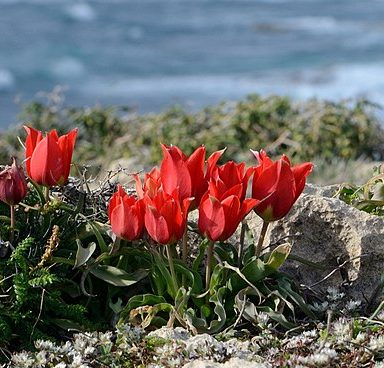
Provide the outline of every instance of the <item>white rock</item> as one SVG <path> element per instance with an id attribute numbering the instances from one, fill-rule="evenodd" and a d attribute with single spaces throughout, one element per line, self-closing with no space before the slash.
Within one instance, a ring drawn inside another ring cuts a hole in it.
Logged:
<path id="1" fill-rule="evenodd" d="M 359 210 L 332 196 L 337 191 L 337 186 L 320 187 L 308 184 L 305 190 L 287 216 L 283 219 L 270 224 L 265 243 L 274 245 L 288 241 L 293 245 L 291 254 L 318 264 L 324 269 L 317 269 L 312 266 L 305 265 L 297 261 L 288 260 L 282 269 L 294 276 L 300 283 L 311 287 L 316 291 L 323 291 L 330 286 L 339 287 L 351 298 L 363 300 L 372 296 L 383 272 L 384 258 L 384 219 Z M 261 225 L 261 221 L 258 216 L 251 214 L 248 218 L 248 223 L 257 240 Z M 343 263 L 346 263 L 323 282 L 320 281 Z"/>

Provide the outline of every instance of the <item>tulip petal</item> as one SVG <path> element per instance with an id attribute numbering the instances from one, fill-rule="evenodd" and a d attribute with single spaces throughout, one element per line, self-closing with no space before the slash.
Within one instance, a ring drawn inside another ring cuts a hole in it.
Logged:
<path id="1" fill-rule="evenodd" d="M 210 240 L 215 241 L 219 239 L 223 232 L 225 227 L 225 217 L 223 208 L 220 202 L 216 198 L 211 196 L 207 193 L 202 199 L 199 208 L 199 214 L 198 225 L 201 232 L 202 233 L 207 236 Z"/>
<path id="2" fill-rule="evenodd" d="M 207 166 L 206 179 L 209 180 L 212 176 L 214 170 L 216 166 L 218 161 L 223 154 L 225 152 L 226 148 L 223 149 L 219 151 L 216 151 L 210 155 L 210 156 L 207 161 Z"/>
<path id="3" fill-rule="evenodd" d="M 182 199 L 186 198 L 191 196 L 192 184 L 191 177 L 186 163 L 184 159 L 184 154 L 178 148 L 174 146 L 168 147 L 163 144 L 162 146 L 164 158 L 162 162 L 160 167 L 161 179 L 164 189 L 167 193 L 171 194 L 175 188 L 179 187 L 180 191 L 180 195 Z"/>
<path id="4" fill-rule="evenodd" d="M 287 162 L 283 160 L 278 160 L 276 168 L 276 181 L 272 183 L 273 191 L 269 193 L 265 198 L 261 200 L 259 204 L 255 206 L 254 210 L 258 214 L 266 221 L 275 221 L 285 216 L 291 208 L 295 200 L 295 180 L 290 167 Z"/>
<path id="5" fill-rule="evenodd" d="M 224 211 L 225 221 L 225 228 L 219 239 L 223 241 L 229 238 L 236 230 L 241 220 L 240 217 L 240 200 L 238 196 L 232 195 L 225 198 L 221 203 L 222 207 Z"/>
<path id="6" fill-rule="evenodd" d="M 73 152 L 76 140 L 77 134 L 77 128 L 75 128 L 69 132 L 69 133 L 58 138 L 55 130 L 50 133 L 53 138 L 56 133 L 56 140 L 61 151 L 63 165 L 62 180 L 59 184 L 63 184 L 67 182 L 70 171 L 70 167 L 72 159 Z"/>
<path id="7" fill-rule="evenodd" d="M 30 177 L 39 184 L 47 186 L 54 186 L 61 180 L 63 169 L 63 164 L 61 155 L 61 151 L 56 141 L 49 135 L 48 135 L 40 141 L 36 146 L 32 154 L 30 161 Z"/>
<path id="8" fill-rule="evenodd" d="M 36 130 L 32 127 L 24 126 L 24 130 L 25 129 L 27 133 L 27 137 L 25 142 L 26 150 L 26 167 L 28 175 L 30 176 L 30 167 L 31 157 L 34 150 L 37 144 L 42 140 L 42 136 L 41 132 Z"/>
<path id="9" fill-rule="evenodd" d="M 187 167 L 191 177 L 192 185 L 191 195 L 195 198 L 196 205 L 198 205 L 203 195 L 207 189 L 208 184 L 205 178 L 205 160 L 206 150 L 204 146 L 200 146 L 190 155 L 186 162 Z"/>
<path id="10" fill-rule="evenodd" d="M 155 207 L 151 206 L 147 206 L 144 217 L 145 227 L 148 233 L 153 240 L 161 244 L 167 244 L 170 240 L 170 235 L 168 226 L 166 220 L 159 213 Z"/>
<path id="11" fill-rule="evenodd" d="M 115 207 L 111 214 L 111 223 L 112 231 L 119 237 L 128 240 L 134 240 L 138 238 L 141 234 L 142 230 L 141 226 L 142 222 L 138 215 L 138 214 L 134 207 L 130 207 L 126 206 L 121 203 L 121 204 Z"/>
<path id="12" fill-rule="evenodd" d="M 313 168 L 313 164 L 309 162 L 306 162 L 292 167 L 292 171 L 295 179 L 296 189 L 295 196 L 295 200 L 298 198 L 304 189 L 306 180 L 306 178 L 312 170 Z"/>

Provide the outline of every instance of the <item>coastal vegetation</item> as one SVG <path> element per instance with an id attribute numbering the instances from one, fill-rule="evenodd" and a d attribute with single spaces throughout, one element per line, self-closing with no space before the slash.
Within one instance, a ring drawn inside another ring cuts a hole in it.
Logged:
<path id="1" fill-rule="evenodd" d="M 242 102 L 224 103 L 191 114 L 177 107 L 161 113 L 141 116 L 126 108 L 76 108 L 63 106 L 60 96 L 51 96 L 48 101 L 30 103 L 22 113 L 26 124 L 24 133 L 18 128 L 1 134 L 1 164 L 10 163 L 10 157 L 17 157 L 0 172 L 0 359 L 15 367 L 62 366 L 156 366 L 156 356 L 176 362 L 174 366 L 194 360 L 204 353 L 190 349 L 186 338 L 174 339 L 155 335 L 163 327 L 182 327 L 178 333 L 199 336 L 214 335 L 205 354 L 217 362 L 241 357 L 234 352 L 241 349 L 231 338 L 248 341 L 248 360 L 282 366 L 334 366 L 343 364 L 353 357 L 357 364 L 373 364 L 383 358 L 383 302 L 364 315 L 362 301 L 344 300 L 344 294 L 331 288 L 321 301 L 305 293 L 294 278 L 280 270 L 291 254 L 292 244 L 284 241 L 271 247 L 264 239 L 269 223 L 283 220 L 304 189 L 307 178 L 316 169 L 310 161 L 323 163 L 318 177 L 326 177 L 335 164 L 368 161 L 374 163 L 383 159 L 384 134 L 376 107 L 365 100 L 335 103 L 313 100 L 298 104 L 284 97 L 263 97 L 255 95 Z M 348 203 L 373 214 L 382 215 L 383 200 L 381 194 L 383 175 L 378 167 L 372 179 L 362 186 L 344 185 L 337 194 Z M 255 239 L 244 221 L 252 210 L 261 220 L 263 226 Z M 115 161 L 127 170 L 126 183 L 120 186 L 116 181 Z M 172 346 L 159 354 L 158 348 L 170 342 Z M 31 351 L 14 355 L 20 348 Z"/>
<path id="2" fill-rule="evenodd" d="M 116 168 L 118 164 L 132 170 L 146 170 L 158 163 L 162 156 L 160 143 L 173 144 L 181 148 L 188 155 L 197 147 L 203 143 L 211 152 L 227 147 L 227 156 L 237 161 L 252 162 L 252 157 L 247 150 L 264 148 L 273 158 L 285 154 L 297 162 L 310 160 L 315 163 L 316 169 L 310 181 L 326 183 L 337 183 L 348 179 L 362 181 L 362 170 L 365 176 L 369 175 L 372 167 L 369 163 L 373 161 L 381 161 L 384 156 L 384 129 L 380 117 L 380 107 L 365 100 L 349 100 L 338 102 L 323 101 L 314 99 L 302 102 L 294 102 L 287 97 L 251 95 L 246 100 L 237 102 L 226 102 L 194 112 L 189 112 L 177 106 L 159 113 L 141 115 L 127 107 L 114 106 L 110 107 L 81 107 L 65 106 L 63 96 L 52 93 L 45 100 L 28 103 L 22 111 L 19 120 L 40 130 L 50 130 L 56 128 L 60 132 L 67 132 L 75 127 L 79 129 L 74 162 L 83 165 L 88 165 L 93 173 L 104 172 L 112 167 Z M 18 139 L 21 134 L 20 126 L 0 133 L 0 163 L 7 163 L 10 156 L 18 154 L 19 159 L 23 159 L 23 149 Z M 369 170 L 363 170 L 368 164 Z"/>

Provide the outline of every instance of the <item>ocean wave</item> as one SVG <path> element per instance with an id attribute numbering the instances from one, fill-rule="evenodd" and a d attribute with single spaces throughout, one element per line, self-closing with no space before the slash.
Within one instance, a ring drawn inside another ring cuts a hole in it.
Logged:
<path id="1" fill-rule="evenodd" d="M 0 91 L 8 90 L 12 87 L 14 86 L 15 80 L 14 76 L 12 72 L 6 69 L 0 69 Z"/>
<path id="2" fill-rule="evenodd" d="M 85 68 L 84 64 L 80 61 L 72 57 L 65 57 L 56 61 L 51 65 L 50 69 L 52 74 L 60 78 L 77 78 L 85 73 Z"/>
<path id="3" fill-rule="evenodd" d="M 102 79 L 92 78 L 88 84 L 82 85 L 83 92 L 97 95 L 110 97 L 122 95 L 139 95 L 144 96 L 150 94 L 154 95 L 203 94 L 213 94 L 225 97 L 229 91 L 236 91 L 236 94 L 241 94 L 254 92 L 257 88 L 257 80 L 246 77 L 245 78 L 233 76 L 209 76 L 169 76 L 161 77 L 122 79 L 113 81 L 109 81 Z"/>
<path id="4" fill-rule="evenodd" d="M 288 72 L 287 71 L 275 72 L 271 75 L 249 76 L 212 76 L 214 75 L 156 77 L 139 79 L 138 78 L 126 79 L 119 78 L 114 81 L 110 81 L 99 78 L 92 78 L 81 87 L 81 93 L 98 98 L 120 98 L 125 97 L 139 102 L 149 100 L 161 99 L 170 101 L 176 97 L 196 101 L 201 105 L 201 101 L 208 101 L 226 99 L 238 99 L 252 93 L 288 95 L 295 99 L 305 99 L 315 97 L 327 99 L 336 99 L 363 96 L 384 104 L 384 64 L 376 63 L 374 64 L 345 64 L 322 68 Z"/>
<path id="5" fill-rule="evenodd" d="M 293 31 L 302 31 L 321 34 L 340 33 L 345 33 L 358 30 L 359 24 L 339 20 L 330 16 L 300 16 L 302 17 L 284 18 L 275 18 L 268 22 L 256 23 L 255 28 L 262 31 L 280 32 Z"/>
<path id="6" fill-rule="evenodd" d="M 308 69 L 296 72 L 266 77 L 260 80 L 258 92 L 267 94 L 276 93 L 288 95 L 296 99 L 305 99 L 315 97 L 326 99 L 341 99 L 362 96 L 384 104 L 384 63 L 372 63 L 370 64 L 342 64 L 316 69 Z"/>
<path id="7" fill-rule="evenodd" d="M 84 2 L 81 2 L 70 5 L 66 10 L 66 13 L 72 18 L 79 21 L 91 21 L 95 19 L 96 19 L 96 13 L 94 9 L 88 3 Z"/>

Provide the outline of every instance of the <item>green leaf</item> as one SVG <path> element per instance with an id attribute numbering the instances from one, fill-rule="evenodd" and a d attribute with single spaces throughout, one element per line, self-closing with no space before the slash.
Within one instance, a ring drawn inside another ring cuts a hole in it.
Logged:
<path id="1" fill-rule="evenodd" d="M 86 330 L 84 328 L 84 327 L 77 323 L 73 321 L 66 319 L 61 319 L 57 318 L 55 319 L 51 319 L 52 323 L 63 329 L 67 331 L 74 331 L 78 332 Z"/>
<path id="2" fill-rule="evenodd" d="M 175 262 L 174 267 L 175 265 L 175 270 L 177 275 L 184 275 L 186 280 L 186 285 L 190 288 L 192 293 L 197 294 L 201 294 L 203 291 L 203 283 L 202 278 L 199 272 L 192 270 L 188 269 L 185 265 L 180 262 Z"/>
<path id="3" fill-rule="evenodd" d="M 78 247 L 76 255 L 75 263 L 74 268 L 76 268 L 81 266 L 85 264 L 90 258 L 96 249 L 96 244 L 95 242 L 91 242 L 88 246 L 84 248 L 81 243 L 80 239 L 76 239 L 76 242 Z"/>
<path id="4" fill-rule="evenodd" d="M 244 275 L 250 282 L 254 284 L 263 279 L 269 276 L 275 272 L 275 269 L 269 265 L 264 263 L 261 259 L 254 257 L 252 257 L 250 261 L 245 265 L 241 271 Z"/>
<path id="5" fill-rule="evenodd" d="M 225 261 L 232 265 L 234 265 L 238 263 L 237 248 L 234 244 L 228 243 L 216 243 L 215 246 L 215 252 L 222 263 L 223 262 Z"/>
<path id="6" fill-rule="evenodd" d="M 152 294 L 142 294 L 140 295 L 136 295 L 130 298 L 127 304 L 124 308 L 124 310 L 130 310 L 141 306 L 150 305 L 155 305 L 161 303 L 166 303 L 166 301 L 164 297 Z"/>
<path id="7" fill-rule="evenodd" d="M 99 224 L 95 222 L 90 221 L 86 224 L 88 225 L 92 228 L 93 232 L 97 239 L 98 244 L 100 248 L 101 253 L 107 253 L 108 251 L 108 247 L 101 233 L 101 228 Z"/>
<path id="8" fill-rule="evenodd" d="M 226 311 L 224 305 L 224 297 L 227 289 L 224 285 L 214 292 L 214 294 L 209 298 L 209 302 L 214 304 L 213 312 L 210 312 L 211 309 L 209 305 L 205 304 L 202 308 L 203 317 L 196 317 L 196 311 L 191 308 L 187 309 L 184 313 L 184 318 L 188 321 L 190 325 L 194 326 L 199 333 L 206 333 L 213 334 L 217 333 L 221 331 L 225 325 L 227 321 L 226 315 Z M 214 315 L 217 317 L 211 320 L 208 326 L 206 318 Z"/>
<path id="9" fill-rule="evenodd" d="M 236 296 L 235 301 L 237 307 L 242 313 L 243 317 L 249 321 L 254 324 L 258 324 L 258 315 L 262 312 L 266 313 L 269 317 L 277 322 L 284 327 L 290 329 L 296 326 L 287 320 L 283 314 L 274 310 L 270 307 L 266 305 L 256 305 L 247 298 L 247 296 L 256 296 L 257 294 L 256 289 L 249 287 L 242 289 Z"/>
<path id="10" fill-rule="evenodd" d="M 0 216 L 0 221 L 3 222 L 10 223 L 11 221 L 10 217 L 3 215 Z"/>
<path id="11" fill-rule="evenodd" d="M 207 247 L 209 243 L 209 239 L 205 238 L 200 244 L 197 256 L 192 265 L 192 270 L 196 272 L 198 272 L 204 258 Z"/>
<path id="12" fill-rule="evenodd" d="M 123 309 L 122 304 L 122 299 L 119 297 L 116 302 L 117 303 L 113 303 L 111 299 L 110 299 L 108 304 L 111 309 L 115 314 L 119 314 Z"/>
<path id="13" fill-rule="evenodd" d="M 195 304 L 200 305 L 200 309 L 202 313 L 201 317 L 196 316 L 196 311 L 192 308 L 187 309 L 184 313 L 184 318 L 188 320 L 190 324 L 194 326 L 199 333 L 208 333 L 212 334 L 220 332 L 227 322 L 227 315 L 224 304 L 224 300 L 227 290 L 227 279 L 226 274 L 227 270 L 221 265 L 219 264 L 214 267 L 211 277 L 209 289 L 209 298 L 207 303 L 205 294 L 198 298 L 194 298 Z M 209 323 L 206 321 L 209 316 L 211 319 Z M 213 310 L 212 309 L 212 304 L 214 305 Z"/>
<path id="14" fill-rule="evenodd" d="M 285 261 L 290 253 L 292 247 L 289 243 L 285 243 L 278 246 L 273 250 L 269 256 L 268 261 L 265 263 L 276 271 Z"/>
<path id="15" fill-rule="evenodd" d="M 286 297 L 290 296 L 289 297 L 294 303 L 300 307 L 300 308 L 306 315 L 315 320 L 317 319 L 317 317 L 309 307 L 301 295 L 294 291 L 292 288 L 291 282 L 286 277 L 282 277 L 277 279 L 278 285 L 280 291 L 284 291 L 286 293 Z"/>
<path id="16" fill-rule="evenodd" d="M 130 312 L 136 308 L 146 306 L 152 306 L 162 304 L 167 304 L 165 299 L 161 296 L 156 295 L 152 294 L 143 294 L 141 295 L 136 295 L 130 298 L 128 302 L 121 312 L 120 317 L 118 324 L 125 323 L 129 320 Z"/>
<path id="17" fill-rule="evenodd" d="M 136 283 L 147 276 L 148 272 L 146 270 L 140 269 L 133 273 L 129 274 L 123 270 L 112 266 L 104 265 L 98 265 L 95 267 L 90 269 L 90 273 L 96 277 L 105 281 L 115 286 L 125 287 L 126 286 L 130 286 Z"/>
<path id="18" fill-rule="evenodd" d="M 174 290 L 173 284 L 174 286 L 174 284 L 171 273 L 168 269 L 168 265 L 164 260 L 158 253 L 153 253 L 154 257 L 153 268 L 155 272 L 151 273 L 152 279 L 155 277 L 156 278 L 160 278 L 155 280 L 154 280 L 156 284 L 160 286 L 162 282 L 166 285 L 166 289 L 168 293 L 172 298 L 173 299 L 175 299 L 178 290 Z"/>

